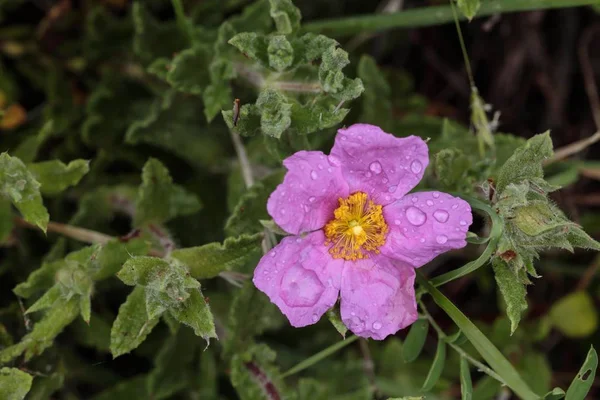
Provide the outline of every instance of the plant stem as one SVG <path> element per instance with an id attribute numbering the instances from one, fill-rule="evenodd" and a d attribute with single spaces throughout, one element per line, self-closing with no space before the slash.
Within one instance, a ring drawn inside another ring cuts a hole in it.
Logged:
<path id="1" fill-rule="evenodd" d="M 235 150 L 239 161 L 242 174 L 246 188 L 247 189 L 254 185 L 254 180 L 250 162 L 247 153 L 239 135 L 230 130 L 230 133 Z"/>
<path id="2" fill-rule="evenodd" d="M 506 385 L 506 382 L 497 373 L 487 366 L 474 358 L 468 353 L 459 346 L 451 342 L 447 341 L 445 342 L 462 356 L 475 366 L 482 372 L 486 374 L 499 382 L 503 385 Z M 423 302 L 419 299 L 419 305 L 422 311 L 425 316 L 429 321 L 431 325 L 437 333 L 439 338 L 443 340 L 448 337 L 443 330 L 439 326 L 428 311 Z"/>
<path id="3" fill-rule="evenodd" d="M 359 339 L 359 336 L 353 336 L 351 337 L 336 343 L 306 359 L 302 361 L 287 371 L 281 374 L 281 379 L 297 373 L 313 365 L 344 347 Z"/>
<path id="4" fill-rule="evenodd" d="M 283 81 L 274 81 L 270 82 L 258 71 L 241 62 L 235 63 L 235 68 L 238 75 L 257 88 L 261 89 L 265 87 L 271 87 L 275 89 L 288 92 L 305 93 L 320 93 L 322 90 L 320 83 L 316 82 Z"/>
<path id="5" fill-rule="evenodd" d="M 54 222 L 49 222 L 47 226 L 47 231 L 57 233 L 82 242 L 93 244 L 99 243 L 100 244 L 105 244 L 115 239 L 114 237 L 98 232 L 65 224 Z M 36 226 L 29 223 L 20 217 L 14 217 L 14 221 L 16 225 L 28 228 L 38 229 Z"/>
<path id="6" fill-rule="evenodd" d="M 305 23 L 302 30 L 309 32 L 323 33 L 335 36 L 342 36 L 381 31 L 397 28 L 412 28 L 436 25 L 448 23 L 453 21 L 452 9 L 450 5 L 444 6 L 424 7 L 400 11 L 392 14 L 377 14 L 329 19 Z M 597 0 L 494 0 L 483 2 L 475 18 L 505 13 L 580 6 L 597 4 Z M 466 19 L 462 14 L 458 17 L 462 20 Z"/>

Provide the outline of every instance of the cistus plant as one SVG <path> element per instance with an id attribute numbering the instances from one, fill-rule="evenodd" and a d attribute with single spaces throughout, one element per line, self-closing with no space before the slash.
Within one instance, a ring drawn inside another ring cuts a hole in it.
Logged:
<path id="1" fill-rule="evenodd" d="M 389 13 L 400 2 L 384 1 L 382 14 L 302 22 L 300 6 L 319 11 L 328 6 L 283 0 L 57 1 L 0 0 L 0 400 L 35 399 L 241 399 L 245 400 L 398 399 L 587 399 L 599 394 L 594 386 L 598 357 L 591 344 L 599 333 L 593 281 L 600 245 L 556 198 L 562 185 L 573 185 L 580 173 L 598 177 L 598 165 L 567 160 L 600 139 L 600 133 L 554 153 L 551 134 L 501 133 L 502 120 L 477 90 L 459 20 L 514 11 L 589 5 L 594 1 L 493 1 L 465 0 Z M 408 28 L 454 21 L 465 64 L 467 99 L 456 107 L 470 111 L 464 120 L 438 117 L 427 99 L 415 92 L 407 71 L 384 69 L 361 46 L 373 32 L 396 27 Z M 546 274 L 583 275 L 579 284 L 566 283 L 541 304 L 530 289 L 547 282 Z M 577 259 L 595 258 L 590 268 L 558 261 L 576 251 Z"/>

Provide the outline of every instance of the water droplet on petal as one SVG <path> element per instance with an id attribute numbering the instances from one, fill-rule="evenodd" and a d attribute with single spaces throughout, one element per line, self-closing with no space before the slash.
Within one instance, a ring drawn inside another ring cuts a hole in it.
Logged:
<path id="1" fill-rule="evenodd" d="M 397 189 L 397 186 L 390 186 L 388 189 L 388 190 L 390 193 L 394 193 Z"/>
<path id="2" fill-rule="evenodd" d="M 382 168 L 381 164 L 377 161 L 376 161 L 374 162 L 373 162 L 369 165 L 369 169 L 374 173 L 376 174 L 380 174 L 382 172 Z"/>
<path id="3" fill-rule="evenodd" d="M 416 174 L 417 174 L 421 172 L 423 167 L 421 162 L 418 160 L 414 160 L 411 164 L 411 171 Z"/>
<path id="4" fill-rule="evenodd" d="M 424 224 L 426 222 L 427 218 L 426 214 L 418 208 L 412 206 L 406 209 L 406 216 L 408 220 L 412 225 L 416 226 L 420 226 Z"/>
<path id="5" fill-rule="evenodd" d="M 386 195 L 385 198 L 386 201 L 390 201 L 391 199 L 392 198 L 388 195 Z"/>
<path id="6" fill-rule="evenodd" d="M 416 197 L 412 197 L 411 201 L 414 203 L 417 203 L 418 202 L 418 198 Z"/>
<path id="7" fill-rule="evenodd" d="M 342 140 L 347 140 L 347 137 L 342 135 L 342 137 L 341 135 Z"/>
<path id="8" fill-rule="evenodd" d="M 443 235 L 438 235 L 436 238 L 436 242 L 439 244 L 444 244 L 446 243 L 448 239 L 447 236 Z"/>
<path id="9" fill-rule="evenodd" d="M 285 209 L 281 209 L 280 212 L 283 216 L 286 212 Z"/>
<path id="10" fill-rule="evenodd" d="M 388 180 L 387 178 L 383 178 L 382 181 L 383 184 L 385 184 L 389 181 Z"/>
<path id="11" fill-rule="evenodd" d="M 401 223 L 402 222 L 398 219 L 397 219 L 394 221 L 395 225 L 400 225 Z"/>
<path id="12" fill-rule="evenodd" d="M 286 193 L 287 192 L 283 191 L 281 193 L 280 191 L 280 196 L 283 197 L 284 197 Z"/>
<path id="13" fill-rule="evenodd" d="M 313 203 L 312 202 L 316 201 L 316 198 L 314 196 L 310 196 L 312 197 L 309 197 L 308 201 L 309 199 L 309 202 Z"/>
<path id="14" fill-rule="evenodd" d="M 428 200 L 427 199 L 426 204 L 429 206 L 433 206 L 434 203 L 432 202 L 434 201 Z"/>
<path id="15" fill-rule="evenodd" d="M 458 204 L 454 204 L 452 207 L 453 210 L 454 208 L 454 210 L 458 208 Z"/>
<path id="16" fill-rule="evenodd" d="M 425 241 L 425 238 L 421 238 L 420 241 L 422 243 L 426 242 Z"/>
<path id="17" fill-rule="evenodd" d="M 322 170 L 324 168 L 322 164 L 318 164 L 318 169 Z"/>
<path id="18" fill-rule="evenodd" d="M 317 322 L 319 318 L 317 318 L 319 317 L 315 314 L 312 315 L 312 320 L 313 322 Z"/>
<path id="19" fill-rule="evenodd" d="M 373 175 L 369 172 L 366 172 L 365 175 L 365 177 L 369 178 Z"/>
<path id="20" fill-rule="evenodd" d="M 434 198 L 438 198 L 440 197 L 440 193 L 438 192 L 434 192 L 433 195 Z"/>
<path id="21" fill-rule="evenodd" d="M 379 322 L 378 321 L 374 322 L 372 326 L 374 330 L 379 330 L 382 326 L 383 325 Z"/>
<path id="22" fill-rule="evenodd" d="M 436 210 L 433 215 L 436 220 L 441 223 L 445 223 L 448 219 L 449 218 L 449 214 L 447 211 L 443 210 Z"/>
<path id="23" fill-rule="evenodd" d="M 311 179 L 315 180 L 319 177 L 318 176 L 317 172 L 313 170 L 313 172 L 312 170 L 310 174 L 311 178 Z"/>
<path id="24" fill-rule="evenodd" d="M 467 224 L 466 221 L 462 220 L 458 223 L 462 226 L 465 226 Z"/>
<path id="25" fill-rule="evenodd" d="M 341 160 L 337 157 L 333 155 L 329 155 L 328 158 L 329 162 L 333 165 L 336 166 L 340 166 L 341 164 Z"/>
<path id="26" fill-rule="evenodd" d="M 272 252 L 271 250 L 271 257 L 275 257 L 277 253 L 277 252 L 273 250 Z"/>

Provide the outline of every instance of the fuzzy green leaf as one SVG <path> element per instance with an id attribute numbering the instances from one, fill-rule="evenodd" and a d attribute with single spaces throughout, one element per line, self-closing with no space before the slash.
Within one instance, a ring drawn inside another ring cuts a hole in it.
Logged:
<path id="1" fill-rule="evenodd" d="M 78 159 L 72 161 L 67 165 L 58 160 L 54 160 L 36 163 L 28 165 L 29 170 L 37 181 L 41 184 L 41 192 L 45 195 L 55 195 L 63 191 L 68 187 L 77 185 L 83 176 L 89 172 L 89 160 Z"/>
<path id="2" fill-rule="evenodd" d="M 61 298 L 63 294 L 59 285 L 55 285 L 47 291 L 32 305 L 26 310 L 26 314 L 42 310 L 48 308 L 52 307 L 55 302 Z"/>
<path id="3" fill-rule="evenodd" d="M 9 198 L 22 214 L 25 220 L 39 227 L 45 232 L 49 219 L 49 214 L 44 206 L 40 192 L 40 184 L 20 159 L 11 156 L 6 153 L 0 153 L 0 195 Z"/>
<path id="4" fill-rule="evenodd" d="M 30 137 L 22 141 L 18 146 L 13 153 L 13 156 L 18 158 L 25 163 L 33 162 L 37 156 L 40 149 L 44 142 L 52 135 L 53 129 L 53 122 L 50 120 L 45 123 L 37 134 Z"/>
<path id="5" fill-rule="evenodd" d="M 235 270 L 257 256 L 260 252 L 261 248 L 262 234 L 256 234 L 254 235 L 242 235 L 238 237 L 232 237 L 228 238 L 222 243 L 211 243 L 204 245 L 190 248 L 176 249 L 171 254 L 172 257 L 179 260 L 189 268 L 191 276 L 197 279 L 204 279 L 216 277 L 220 272 L 225 271 Z"/>
<path id="6" fill-rule="evenodd" d="M 269 66 L 277 72 L 281 72 L 289 68 L 292 64 L 294 60 L 294 50 L 291 44 L 284 35 L 275 35 L 270 37 L 267 48 L 268 60 Z"/>
<path id="7" fill-rule="evenodd" d="M 236 35 L 227 42 L 238 49 L 241 53 L 265 67 L 269 67 L 269 61 L 270 57 L 267 50 L 270 45 L 269 42 L 265 36 L 252 32 L 244 32 Z"/>
<path id="8" fill-rule="evenodd" d="M 583 365 L 567 390 L 565 400 L 584 400 L 593 385 L 598 365 L 598 359 L 597 354 L 593 346 L 591 346 Z"/>
<path id="9" fill-rule="evenodd" d="M 182 92 L 199 95 L 203 92 L 205 87 L 210 83 L 210 78 L 206 66 L 209 64 L 211 57 L 210 49 L 206 46 L 198 46 L 193 48 L 184 50 L 177 55 L 170 64 L 170 68 L 166 76 L 167 81 L 176 89 Z"/>
<path id="10" fill-rule="evenodd" d="M 25 351 L 25 360 L 29 360 L 34 356 L 41 354 L 44 350 L 51 346 L 56 336 L 62 332 L 64 328 L 72 322 L 76 318 L 79 313 L 79 302 L 75 297 L 68 300 L 62 298 L 56 302 L 45 314 L 41 320 L 34 325 L 33 330 L 22 338 L 20 342 L 4 349 L 0 350 L 0 363 L 5 363 L 19 356 Z"/>
<path id="11" fill-rule="evenodd" d="M 171 315 L 180 322 L 191 327 L 196 335 L 202 337 L 208 342 L 210 338 L 217 338 L 214 323 L 213 316 L 209 306 L 199 289 L 197 289 L 192 290 L 188 299 L 181 304 L 171 309 L 170 310 Z"/>
<path id="12" fill-rule="evenodd" d="M 60 261 L 46 262 L 42 263 L 41 267 L 32 272 L 28 277 L 26 281 L 19 284 L 12 291 L 17 295 L 24 298 L 29 298 L 34 294 L 51 287 L 55 281 L 55 275 L 58 270 L 66 266 L 65 260 L 58 260 Z"/>
<path id="13" fill-rule="evenodd" d="M 231 382 L 236 390 L 241 400 L 267 400 L 274 397 L 279 398 L 288 398 L 283 381 L 279 378 L 280 374 L 278 370 L 273 364 L 276 356 L 274 351 L 270 349 L 265 345 L 254 345 L 242 353 L 235 355 L 231 362 Z"/>
<path id="14" fill-rule="evenodd" d="M 573 338 L 580 338 L 587 337 L 594 333 L 598 327 L 598 312 L 590 295 L 584 291 L 577 291 L 564 296 L 552 305 L 549 314 L 552 325 L 566 336 Z"/>
<path id="15" fill-rule="evenodd" d="M 285 96 L 275 90 L 267 89 L 261 92 L 256 102 L 256 106 L 260 114 L 261 127 L 263 134 L 277 138 L 279 138 L 282 134 L 291 124 L 291 111 L 292 105 L 287 100 Z"/>
<path id="16" fill-rule="evenodd" d="M 521 318 L 522 313 L 527 309 L 526 292 L 525 286 L 513 271 L 503 262 L 499 259 L 495 258 L 493 261 L 493 267 L 496 281 L 499 289 L 503 297 L 507 307 L 506 312 L 511 322 L 511 335 L 515 331 Z"/>
<path id="17" fill-rule="evenodd" d="M 345 339 L 348 329 L 341 319 L 339 308 L 335 307 L 327 311 L 327 316 L 330 322 L 342 337 Z"/>
<path id="18" fill-rule="evenodd" d="M 139 226 L 151 223 L 161 223 L 169 220 L 178 215 L 185 215 L 192 214 L 198 211 L 201 206 L 198 198 L 194 195 L 189 193 L 179 186 L 174 184 L 168 170 L 158 159 L 150 158 L 144 167 L 142 174 L 142 184 L 139 189 L 136 204 L 136 212 L 134 220 L 134 225 Z"/>
<path id="19" fill-rule="evenodd" d="M 110 349 L 114 358 L 127 353 L 138 347 L 152 330 L 159 320 L 158 318 L 149 320 L 147 316 L 146 303 L 146 295 L 144 287 L 136 286 L 124 303 L 120 306 L 118 314 L 113 324 L 111 331 L 111 338 Z"/>
<path id="20" fill-rule="evenodd" d="M 33 379 L 32 376 L 16 368 L 0 368 L 0 398 L 4 400 L 23 400 L 29 391 L 31 387 Z"/>
<path id="21" fill-rule="evenodd" d="M 287 35 L 296 32 L 300 26 L 301 14 L 299 9 L 293 5 L 292 0 L 269 0 L 271 7 L 270 14 L 274 21 L 278 32 Z"/>
<path id="22" fill-rule="evenodd" d="M 499 193 L 503 192 L 507 185 L 537 178 L 543 178 L 543 173 L 542 162 L 553 154 L 553 147 L 549 132 L 537 135 L 528 140 L 525 145 L 519 147 L 509 159 L 505 163 L 499 171 L 496 188 Z"/>

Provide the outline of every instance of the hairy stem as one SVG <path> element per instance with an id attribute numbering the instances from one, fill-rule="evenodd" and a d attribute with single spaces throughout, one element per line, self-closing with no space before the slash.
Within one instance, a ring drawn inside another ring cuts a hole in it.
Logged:
<path id="1" fill-rule="evenodd" d="M 290 92 L 303 93 L 320 93 L 322 90 L 320 83 L 316 82 L 283 81 L 269 81 L 258 71 L 243 63 L 236 63 L 235 66 L 236 71 L 240 77 L 244 78 L 250 84 L 258 88 L 270 87 L 278 90 Z"/>
<path id="2" fill-rule="evenodd" d="M 92 244 L 100 243 L 101 244 L 105 244 L 116 238 L 111 236 L 98 232 L 65 224 L 54 222 L 49 222 L 46 231 L 60 234 L 79 241 Z M 14 217 L 14 221 L 16 225 L 27 228 L 38 229 L 38 227 L 29 223 L 20 217 Z"/>

